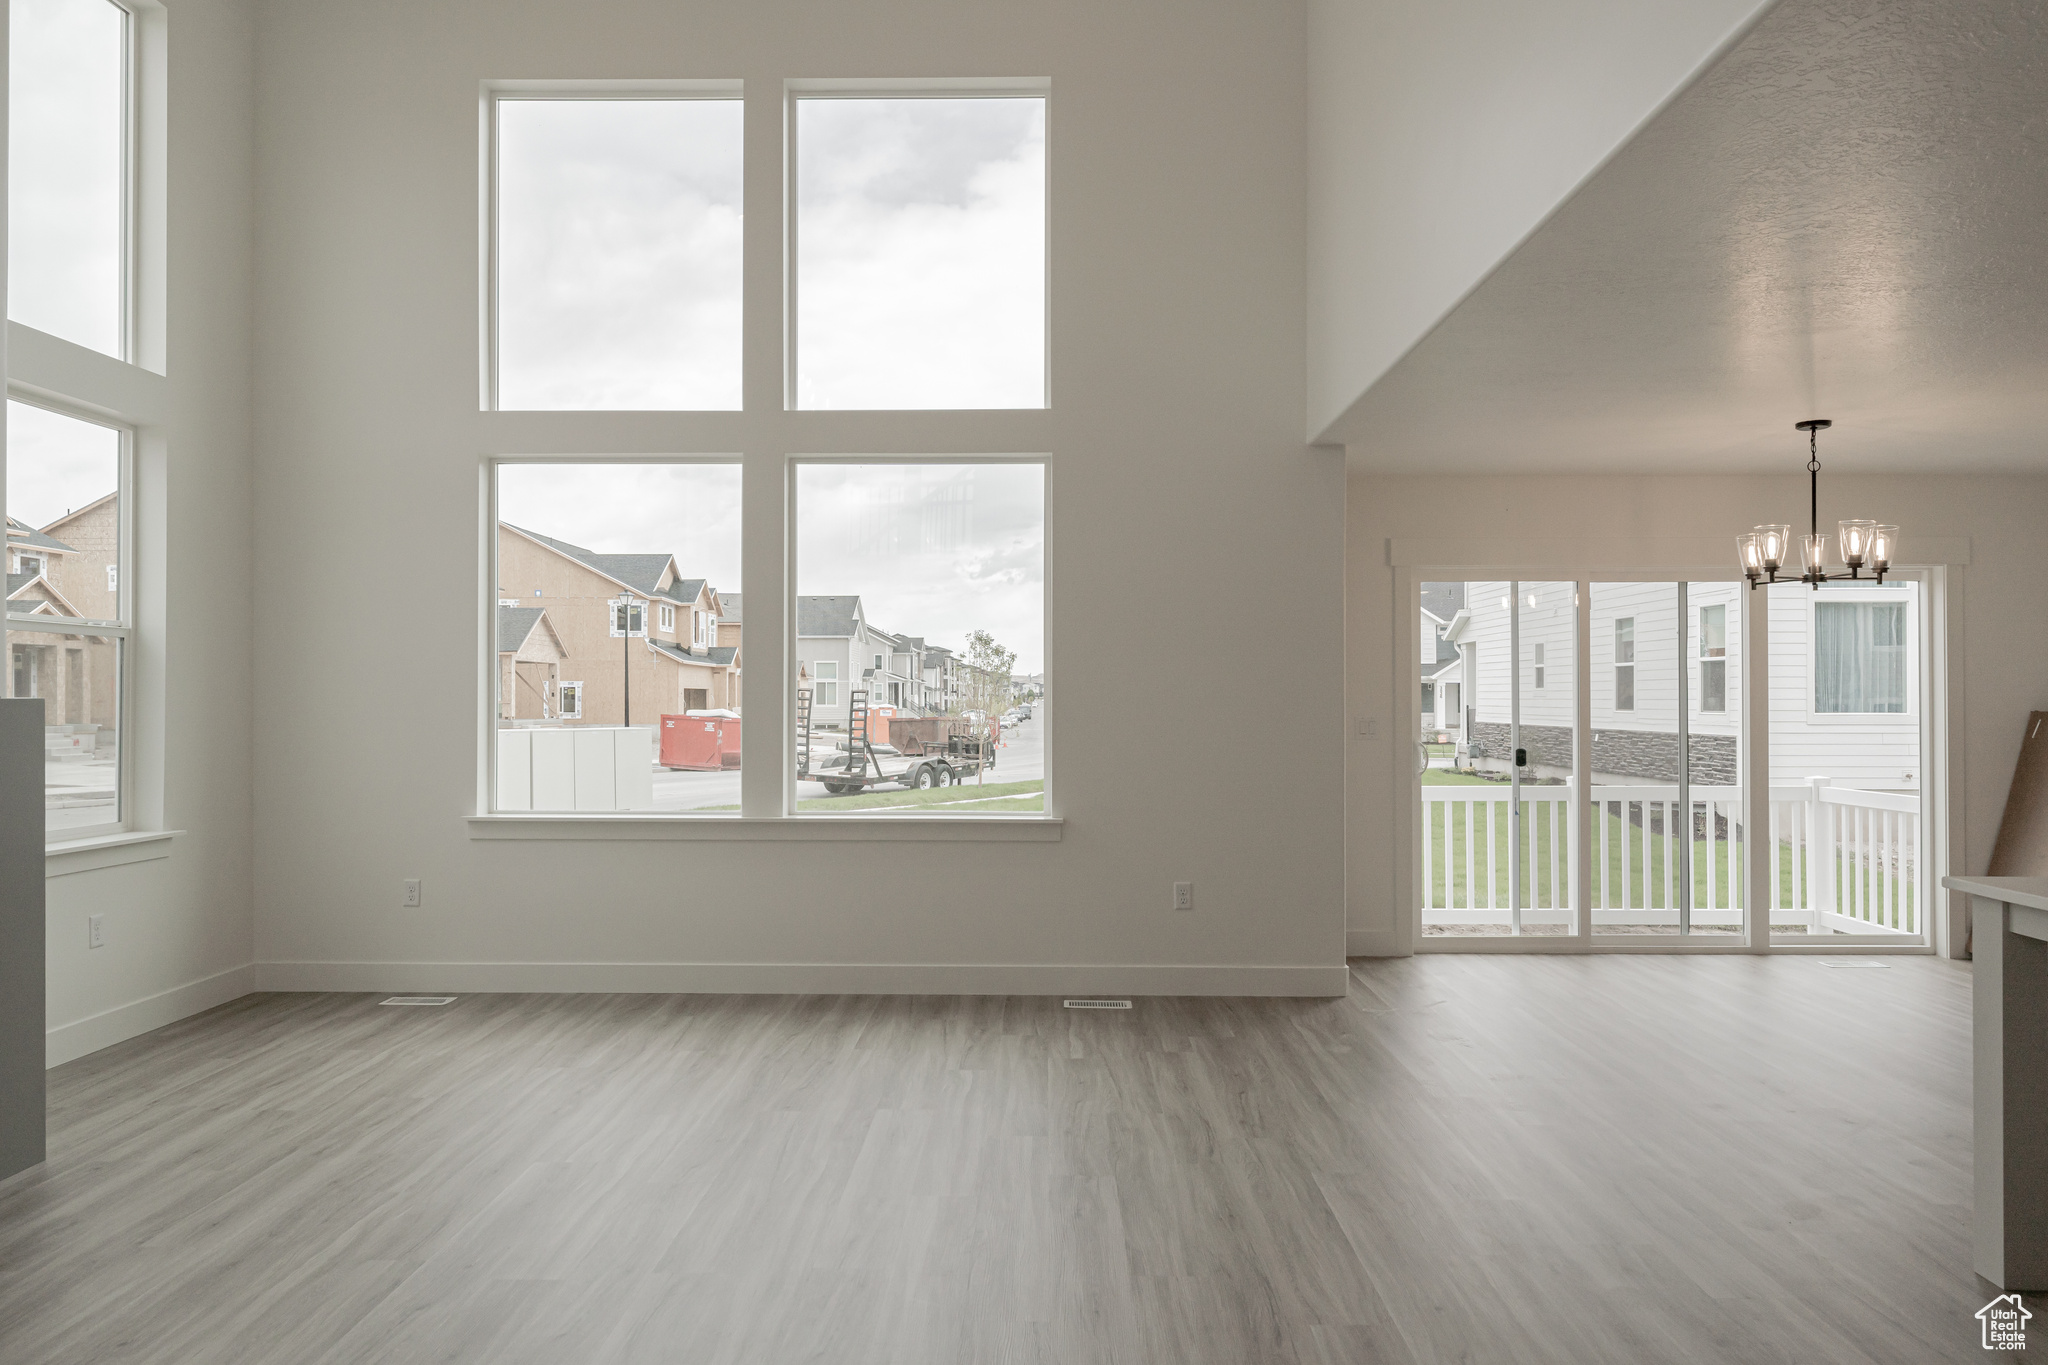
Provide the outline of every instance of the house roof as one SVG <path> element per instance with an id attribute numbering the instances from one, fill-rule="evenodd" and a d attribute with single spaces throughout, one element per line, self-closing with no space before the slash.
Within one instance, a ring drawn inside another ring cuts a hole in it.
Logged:
<path id="1" fill-rule="evenodd" d="M 62 553 L 76 553 L 75 547 L 53 538 L 9 516 L 6 520 L 7 538 L 17 544 L 53 550 Z"/>
<path id="2" fill-rule="evenodd" d="M 738 623 L 742 621 L 742 593 L 719 593 L 718 598 L 721 608 L 719 619 L 722 622 L 731 622 Z"/>
<path id="3" fill-rule="evenodd" d="M 674 560 L 669 554 L 603 554 L 505 522 L 501 525 L 561 553 L 634 590 L 650 597 L 657 595 L 656 585 Z M 683 580 L 695 582 L 701 587 L 702 580 Z"/>
<path id="4" fill-rule="evenodd" d="M 700 578 L 688 579 L 676 578 L 661 594 L 681 603 L 693 603 L 704 589 L 706 580 Z"/>
<path id="5" fill-rule="evenodd" d="M 853 636 L 856 631 L 861 598 L 855 596 L 799 596 L 798 601 L 798 636 L 805 637 Z"/>
<path id="6" fill-rule="evenodd" d="M 736 646 L 710 647 L 701 655 L 691 653 L 687 648 L 658 640 L 649 640 L 652 647 L 661 653 L 684 663 L 710 667 L 732 666 L 739 650 Z"/>
<path id="7" fill-rule="evenodd" d="M 1465 606 L 1466 585 L 1462 582 L 1427 582 L 1420 585 L 1421 607 L 1441 622 L 1448 623 L 1457 610 Z"/>
<path id="8" fill-rule="evenodd" d="M 510 607 L 500 606 L 498 610 L 498 647 L 501 653 L 511 653 L 523 648 L 535 628 L 546 621 L 546 609 L 537 607 Z M 548 634 L 554 639 L 556 648 L 566 657 L 569 653 L 551 623 L 547 623 Z"/>
<path id="9" fill-rule="evenodd" d="M 82 615 L 56 588 L 44 574 L 7 573 L 7 601 L 44 602 L 61 610 L 57 614 L 79 619 Z M 33 585 L 39 585 L 46 597 L 42 598 L 22 598 L 18 596 Z"/>
<path id="10" fill-rule="evenodd" d="M 43 529 L 45 533 L 56 527 L 62 526 L 114 501 L 118 498 L 118 491 L 108 493 L 82 507 L 78 508 L 47 524 Z"/>

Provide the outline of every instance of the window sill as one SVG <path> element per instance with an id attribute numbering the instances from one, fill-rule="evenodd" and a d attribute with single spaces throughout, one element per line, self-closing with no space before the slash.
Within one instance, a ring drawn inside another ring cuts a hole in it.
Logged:
<path id="1" fill-rule="evenodd" d="M 637 817 L 608 815 L 495 815 L 468 817 L 471 840 L 698 841 L 813 841 L 1056 842 L 1062 839 L 1063 821 L 1056 817 L 891 816 L 887 817 L 837 816 L 830 815 L 763 818 L 708 816 Z"/>
<path id="2" fill-rule="evenodd" d="M 172 840 L 185 831 L 140 831 L 105 835 L 54 843 L 46 845 L 46 878 L 166 858 L 170 856 Z"/>

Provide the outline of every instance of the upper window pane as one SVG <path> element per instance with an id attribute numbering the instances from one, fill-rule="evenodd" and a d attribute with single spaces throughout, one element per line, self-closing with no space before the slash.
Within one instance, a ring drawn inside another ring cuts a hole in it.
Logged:
<path id="1" fill-rule="evenodd" d="M 29 326 L 112 356 L 124 354 L 125 57 L 127 12 L 106 0 L 14 0 L 10 12 L 9 167 L 9 317 Z"/>
<path id="2" fill-rule="evenodd" d="M 497 405 L 502 409 L 729 410 L 741 407 L 742 103 L 736 99 L 505 99 L 497 104 Z"/>
<path id="3" fill-rule="evenodd" d="M 50 615 L 119 623 L 120 539 L 119 489 L 121 438 L 118 430 L 16 401 L 7 402 L 6 519 L 7 610 L 11 614 Z"/>
<path id="4" fill-rule="evenodd" d="M 1906 603 L 1897 601 L 1872 603 L 1822 602 L 1814 605 L 1814 638 L 1815 711 L 1821 713 L 1904 713 L 1907 708 L 1907 652 Z"/>
<path id="5" fill-rule="evenodd" d="M 808 409 L 1036 408 L 1045 406 L 1045 100 L 1041 98 L 834 98 L 803 98 L 796 102 L 797 226 L 796 407 Z"/>

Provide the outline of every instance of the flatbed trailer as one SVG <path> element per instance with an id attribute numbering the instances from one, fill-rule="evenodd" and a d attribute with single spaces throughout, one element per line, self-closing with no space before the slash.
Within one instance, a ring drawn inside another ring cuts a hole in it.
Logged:
<path id="1" fill-rule="evenodd" d="M 798 689 L 798 780 L 819 780 L 830 795 L 844 795 L 869 788 L 896 785 L 909 790 L 963 784 L 968 776 L 995 768 L 994 745 L 990 739 L 952 735 L 942 744 L 920 743 L 914 753 L 872 744 L 867 691 L 858 689 L 850 693 L 850 719 L 845 741 L 819 762 L 814 760 L 810 689 Z"/>

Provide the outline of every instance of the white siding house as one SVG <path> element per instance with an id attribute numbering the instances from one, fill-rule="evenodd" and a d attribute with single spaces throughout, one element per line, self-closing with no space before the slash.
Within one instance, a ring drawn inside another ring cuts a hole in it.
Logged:
<path id="1" fill-rule="evenodd" d="M 1919 789 L 1919 596 L 1916 582 L 1879 586 L 1769 587 L 1771 763 L 1774 784 L 1825 778 L 1835 785 L 1882 792 Z M 1753 598 L 1745 584 L 1724 582 L 1689 584 L 1682 639 L 1675 583 L 1594 583 L 1587 618 L 1591 666 L 1589 682 L 1596 782 L 1675 777 L 1680 670 L 1684 671 L 1693 781 L 1733 783 L 1742 707 L 1742 614 Z M 1575 587 L 1570 582 L 1515 584 L 1520 597 L 1520 718 L 1523 744 L 1538 777 L 1569 776 L 1575 691 Z M 1460 677 L 1474 725 L 1461 744 L 1476 767 L 1501 772 L 1510 766 L 1510 582 L 1476 581 L 1462 584 L 1464 608 L 1444 634 L 1461 656 L 1435 684 L 1435 711 L 1424 718 L 1425 728 L 1443 728 L 1443 677 Z M 1420 622 L 1426 650 L 1438 625 L 1427 606 Z"/>

